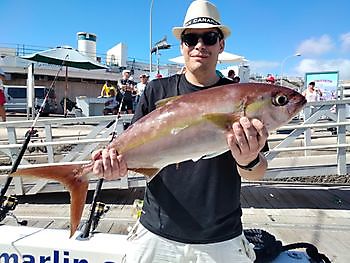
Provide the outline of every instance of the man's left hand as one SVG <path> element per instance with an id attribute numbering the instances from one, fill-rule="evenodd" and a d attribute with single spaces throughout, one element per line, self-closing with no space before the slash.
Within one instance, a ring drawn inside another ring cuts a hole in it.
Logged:
<path id="1" fill-rule="evenodd" d="M 227 142 L 233 156 L 237 163 L 243 166 L 247 165 L 255 159 L 263 148 L 266 143 L 268 136 L 268 132 L 265 126 L 260 120 L 256 119 L 249 120 L 247 117 L 241 117 L 238 122 L 233 123 L 231 132 L 228 133 L 227 138 Z"/>

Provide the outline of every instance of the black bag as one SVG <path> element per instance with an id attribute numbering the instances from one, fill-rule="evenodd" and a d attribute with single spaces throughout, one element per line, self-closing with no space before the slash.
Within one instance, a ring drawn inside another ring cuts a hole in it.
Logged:
<path id="1" fill-rule="evenodd" d="M 275 236 L 261 229 L 245 229 L 244 234 L 247 239 L 250 243 L 254 244 L 254 249 L 256 256 L 255 263 L 265 263 L 273 261 L 278 255 L 284 251 L 296 249 L 301 248 L 305 248 L 308 256 L 314 261 L 311 262 L 322 263 L 329 263 L 331 262 L 325 255 L 318 252 L 317 248 L 313 245 L 309 243 L 302 242 L 298 243 L 294 243 L 286 245 L 283 245 L 281 241 L 276 240 Z"/>

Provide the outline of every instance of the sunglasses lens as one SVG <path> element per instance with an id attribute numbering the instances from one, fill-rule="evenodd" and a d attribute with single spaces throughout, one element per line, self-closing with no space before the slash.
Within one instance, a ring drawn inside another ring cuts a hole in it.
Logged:
<path id="1" fill-rule="evenodd" d="M 219 37 L 219 33 L 215 32 L 209 32 L 202 34 L 198 34 L 192 33 L 184 34 L 181 36 L 182 42 L 186 44 L 188 47 L 197 45 L 199 39 L 201 38 L 203 42 L 204 45 L 211 46 L 216 44 Z"/>
<path id="2" fill-rule="evenodd" d="M 182 41 L 188 46 L 195 46 L 198 42 L 200 36 L 196 34 L 190 33 L 188 34 L 186 34 L 182 35 Z"/>
<path id="3" fill-rule="evenodd" d="M 208 46 L 215 45 L 217 42 L 217 40 L 219 36 L 219 34 L 215 32 L 209 32 L 202 35 L 203 44 L 204 43 L 206 45 L 210 45 Z"/>

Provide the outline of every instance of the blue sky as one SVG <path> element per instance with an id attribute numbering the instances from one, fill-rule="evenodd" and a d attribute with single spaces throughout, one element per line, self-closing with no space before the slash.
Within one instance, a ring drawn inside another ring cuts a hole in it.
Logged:
<path id="1" fill-rule="evenodd" d="M 350 79 L 350 21 L 349 17 L 350 1 L 346 0 L 307 0 L 303 1 L 287 0 L 212 0 L 219 9 L 223 23 L 231 28 L 232 34 L 226 41 L 226 51 L 241 55 L 248 59 L 252 72 L 264 74 L 270 73 L 280 75 L 282 60 L 284 74 L 304 76 L 305 72 L 339 70 L 341 79 Z M 151 0 L 130 0 L 126 1 L 88 0 L 55 1 L 47 0 L 0 0 L 0 23 L 2 27 L 0 39 L 0 47 L 16 44 L 35 45 L 41 49 L 64 45 L 77 47 L 77 40 L 76 33 L 80 31 L 95 33 L 97 37 L 97 53 L 104 55 L 108 49 L 121 42 L 128 45 L 128 57 L 145 62 L 149 62 L 149 21 Z M 178 41 L 173 37 L 171 30 L 173 26 L 181 26 L 188 6 L 193 1 L 189 0 L 154 0 L 152 11 L 152 37 L 154 42 L 167 36 L 171 49 L 161 51 L 160 63 L 168 63 L 168 59 L 180 55 Z M 299 57 L 285 58 L 298 52 L 303 54 Z M 154 63 L 157 58 L 153 56 Z"/>

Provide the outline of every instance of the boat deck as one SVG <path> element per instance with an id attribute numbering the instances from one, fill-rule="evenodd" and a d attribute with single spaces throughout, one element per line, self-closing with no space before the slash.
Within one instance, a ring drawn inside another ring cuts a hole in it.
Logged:
<path id="1" fill-rule="evenodd" d="M 274 235 L 285 244 L 296 242 L 309 242 L 315 245 L 321 253 L 325 253 L 333 262 L 350 262 L 350 186 L 323 186 L 291 184 L 263 184 L 243 183 L 241 199 L 243 210 L 243 219 L 244 228 L 258 228 L 266 230 Z M 19 220 L 28 220 L 28 226 L 50 228 L 69 229 L 69 198 L 68 193 L 51 193 L 32 196 L 20 197 L 20 203 L 14 212 Z M 135 210 L 133 203 L 135 199 L 143 199 L 143 188 L 135 188 L 126 190 L 105 190 L 102 194 L 100 200 L 106 203 L 111 208 L 101 220 L 96 230 L 97 232 L 127 234 L 127 228 L 135 222 Z M 9 225 L 15 225 L 15 219 L 8 217 L 2 223 Z M 84 214 L 85 220 L 88 215 L 89 209 L 87 204 Z M 89 192 L 88 203 L 90 203 L 93 193 Z"/>

